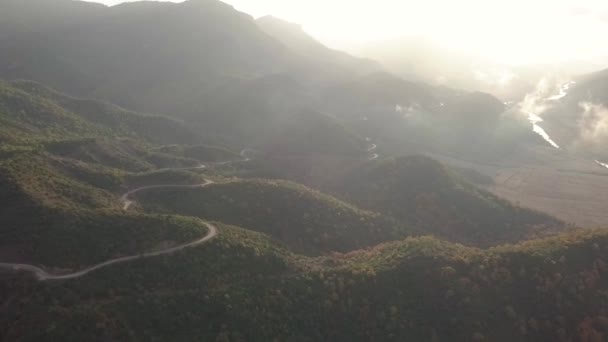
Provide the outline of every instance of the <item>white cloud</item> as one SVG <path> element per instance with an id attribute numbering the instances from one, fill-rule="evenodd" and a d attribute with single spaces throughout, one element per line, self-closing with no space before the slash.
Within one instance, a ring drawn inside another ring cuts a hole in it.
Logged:
<path id="1" fill-rule="evenodd" d="M 580 144 L 586 145 L 605 146 L 608 142 L 608 108 L 601 105 L 588 102 L 581 102 L 579 105 L 584 111 L 578 122 L 578 124 L 580 131 Z"/>

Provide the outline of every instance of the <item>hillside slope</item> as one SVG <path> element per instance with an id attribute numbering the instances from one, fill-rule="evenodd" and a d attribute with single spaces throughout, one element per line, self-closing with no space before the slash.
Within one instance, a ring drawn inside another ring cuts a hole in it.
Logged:
<path id="1" fill-rule="evenodd" d="M 188 126 L 213 140 L 236 149 L 245 146 L 274 146 L 293 143 L 286 138 L 300 133 L 310 141 L 327 141 L 327 131 L 334 141 L 346 146 L 354 131 L 360 138 L 383 138 L 388 152 L 395 155 L 404 150 L 419 152 L 444 151 L 444 146 L 458 146 L 457 152 L 466 154 L 467 148 L 478 147 L 485 159 L 512 150 L 530 130 L 527 124 L 481 125 L 473 120 L 462 120 L 466 137 L 478 137 L 477 144 L 463 143 L 451 138 L 464 130 L 450 131 L 453 122 L 443 118 L 462 113 L 457 105 L 451 107 L 465 92 L 408 81 L 382 71 L 375 63 L 329 49 L 313 39 L 298 27 L 279 19 L 267 17 L 257 20 L 218 0 L 191 0 L 178 3 L 160 2 L 132 2 L 110 7 L 68 0 L 53 0 L 49 3 L 37 0 L 19 1 L 11 0 L 0 3 L 0 25 L 7 28 L 0 41 L 7 48 L 0 51 L 0 77 L 7 79 L 33 79 L 78 96 L 105 100 L 136 111 L 165 114 L 185 120 Z M 471 100 L 465 112 L 494 115 L 493 109 Z M 334 152 L 329 144 L 324 147 L 327 154 L 339 155 L 343 149 Z M 421 140 L 416 132 L 423 132 L 432 139 Z M 407 120 L 410 108 L 420 113 Z M 357 149 L 349 148 L 345 155 L 356 155 Z M 312 150 L 304 152 L 315 154 L 319 149 L 309 145 Z M 442 104 L 446 105 L 439 114 L 435 113 Z M 279 136 L 268 133 L 286 132 Z"/>
<path id="2" fill-rule="evenodd" d="M 167 189 L 153 190 L 137 195 L 138 202 L 148 211 L 199 217 L 203 219 L 223 222 L 265 233 L 284 243 L 294 251 L 310 255 L 335 251 L 346 252 L 375 245 L 379 243 L 404 237 L 414 232 L 399 225 L 396 221 L 373 212 L 365 211 L 327 195 L 313 191 L 298 184 L 281 181 L 247 180 L 239 180 L 213 184 L 202 189 L 175 190 Z"/>
<path id="3" fill-rule="evenodd" d="M 241 155 L 221 147 L 189 144 L 203 139 L 181 122 L 161 116 L 134 113 L 102 102 L 72 98 L 32 82 L 0 82 L 0 120 L 5 123 L 1 129 L 0 179 L 2 183 L 2 198 L 7 202 L 0 210 L 5 222 L 0 231 L 6 241 L 0 245 L 0 255 L 6 254 L 6 261 L 18 260 L 39 263 L 45 266 L 83 266 L 131 251 L 135 254 L 165 244 L 172 245 L 190 238 L 203 229 L 198 222 L 177 217 L 180 213 L 239 225 L 269 234 L 299 250 L 314 254 L 335 251 L 348 251 L 405 236 L 411 233 L 394 222 L 375 213 L 366 212 L 296 184 L 236 181 L 212 187 L 210 191 L 196 192 L 185 189 L 165 190 L 177 198 L 167 205 L 175 206 L 170 215 L 159 215 L 158 211 L 124 214 L 123 196 L 128 190 L 149 185 L 197 185 L 215 177 L 222 179 L 221 171 L 213 165 L 238 165 L 246 162 Z M 338 153 L 363 150 L 356 137 L 345 146 L 329 141 L 307 141 L 306 136 L 288 136 L 293 145 L 277 153 L 324 153 L 323 146 L 330 143 Z M 199 201 L 215 203 L 212 207 L 196 211 Z M 283 204 L 283 210 L 268 213 L 268 209 Z M 113 225 L 112 234 L 102 229 L 107 225 Z M 332 139 L 332 132 L 324 132 L 323 136 Z M 237 201 L 225 199 L 230 193 Z M 98 248 L 90 245 L 95 241 L 99 242 Z M 83 257 L 87 249 L 91 249 L 90 255 Z M 61 255 L 61 248 L 69 251 Z M 310 129 L 322 130 L 324 126 Z"/>
<path id="4" fill-rule="evenodd" d="M 225 157 L 240 158 L 237 154 L 223 149 L 193 144 L 201 139 L 181 122 L 166 117 L 135 113 L 98 101 L 78 99 L 64 95 L 33 82 L 0 82 L 0 198 L 3 204 L 0 208 L 3 223 L 0 228 L 0 254 L 2 262 L 27 262 L 48 267 L 78 269 L 119 256 L 148 251 L 191 240 L 204 234 L 208 229 L 197 220 L 149 214 L 124 213 L 120 197 L 130 183 L 144 177 L 137 173 L 167 167 L 199 166 L 202 161 Z M 178 174 L 173 178 L 191 180 L 197 176 Z M 164 143 L 189 144 L 168 146 Z"/>
<path id="5" fill-rule="evenodd" d="M 485 247 L 500 244 L 520 241 L 565 229 L 565 224 L 547 215 L 517 206 L 469 184 L 437 162 L 429 158 L 421 156 L 411 156 L 372 163 L 355 170 L 341 180 L 335 189 L 347 198 L 360 206 L 381 212 L 415 226 L 422 228 L 424 232 L 452 241 Z"/>
<path id="6" fill-rule="evenodd" d="M 328 48 L 305 32 L 300 25 L 294 24 L 272 16 L 264 16 L 256 20 L 257 25 L 263 31 L 274 38 L 293 51 L 302 55 L 325 68 L 329 73 L 349 73 L 353 75 L 362 75 L 381 70 L 381 66 L 370 60 L 351 56 L 346 53 Z"/>
<path id="7" fill-rule="evenodd" d="M 312 85 L 331 83 L 361 71 L 358 65 L 349 65 L 350 57 L 345 57 L 343 61 L 326 61 L 323 56 L 305 56 L 290 49 L 260 29 L 252 17 L 216 0 L 191 0 L 180 3 L 160 2 L 137 2 L 108 7 L 96 4 L 66 0 L 52 0 L 52 4 L 37 0 L 19 1 L 11 0 L 0 3 L 0 27 L 7 27 L 6 34 L 0 36 L 0 44 L 8 48 L 0 50 L 0 79 L 32 79 L 78 96 L 105 100 L 136 111 L 165 114 L 187 120 L 189 125 L 205 135 L 237 147 L 265 143 L 266 132 L 282 128 L 281 120 L 301 122 L 303 127 L 309 123 L 338 130 L 336 136 L 342 134 L 333 119 L 316 114 L 299 115 L 303 112 L 314 112 L 304 100 Z M 290 92 L 290 96 L 272 96 L 285 91 L 284 81 L 306 86 Z M 311 130 L 306 133 L 314 139 L 317 132 Z"/>
<path id="8" fill-rule="evenodd" d="M 461 171 L 448 169 L 438 162 L 425 156 L 413 155 L 372 161 L 349 158 L 333 158 L 269 157 L 254 161 L 230 172 L 241 177 L 258 177 L 288 179 L 323 191 L 362 208 L 375 211 L 396 219 L 420 234 L 430 234 L 451 241 L 484 247 L 516 242 L 565 230 L 569 228 L 566 224 L 548 215 L 513 204 L 474 186 L 462 178 Z"/>
<path id="9" fill-rule="evenodd" d="M 196 142 L 201 139 L 182 123 L 176 120 L 161 116 L 140 114 L 125 110 L 116 106 L 94 100 L 80 99 L 67 96 L 37 83 L 26 81 L 5 82 L 0 80 L 0 119 L 3 123 L 0 127 L 0 141 L 10 144 L 26 144 L 36 141 L 64 140 L 70 138 L 91 137 L 126 137 L 159 143 L 167 143 L 171 142 L 190 143 Z"/>
<path id="10" fill-rule="evenodd" d="M 43 152 L 23 152 L 8 158 L 0 158 L 0 199 L 3 204 L 0 208 L 3 223 L 0 229 L 0 262 L 22 262 L 74 270 L 113 258 L 145 251 L 152 251 L 163 246 L 189 241 L 205 233 L 206 228 L 196 220 L 152 214 L 124 213 L 118 194 L 123 188 L 123 174 L 117 170 L 57 157 Z"/>

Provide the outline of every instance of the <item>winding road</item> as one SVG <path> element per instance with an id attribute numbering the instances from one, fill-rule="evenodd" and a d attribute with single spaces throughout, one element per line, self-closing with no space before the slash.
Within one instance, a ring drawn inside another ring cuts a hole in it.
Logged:
<path id="1" fill-rule="evenodd" d="M 38 281 L 61 280 L 67 280 L 79 278 L 97 270 L 116 264 L 128 262 L 135 260 L 140 259 L 172 254 L 187 248 L 196 246 L 204 243 L 214 238 L 218 233 L 217 227 L 207 222 L 202 222 L 209 230 L 205 236 L 197 240 L 173 247 L 153 252 L 149 252 L 136 255 L 122 257 L 108 260 L 73 273 L 61 274 L 56 274 L 50 273 L 37 266 L 28 264 L 6 263 L 0 263 L 0 269 L 12 271 L 23 271 L 32 273 Z M 170 184 L 143 186 L 129 191 L 119 198 L 123 204 L 123 210 L 128 210 L 134 202 L 130 197 L 136 193 L 152 189 L 169 188 L 202 188 L 215 183 L 207 179 L 203 184 L 190 185 Z M 248 149 L 243 149 L 240 154 L 243 159 L 240 160 L 214 163 L 209 163 L 212 165 L 222 165 L 237 162 L 245 162 L 251 159 L 247 157 L 247 153 L 254 150 Z M 203 169 L 207 167 L 206 165 L 200 165 L 195 167 L 167 169 L 161 169 L 156 171 L 177 170 L 190 170 Z"/>
<path id="2" fill-rule="evenodd" d="M 379 158 L 379 156 L 377 153 L 373 153 L 377 150 L 378 147 L 377 144 L 374 143 L 373 142 L 369 148 L 367 148 L 367 152 L 368 152 L 372 153 L 368 160 L 372 161 L 375 160 Z M 370 138 L 366 138 L 367 143 L 368 142 L 372 142 Z"/>
<path id="3" fill-rule="evenodd" d="M 184 188 L 188 189 L 195 188 L 201 188 L 214 183 L 209 180 L 205 180 L 205 183 L 193 185 L 166 184 L 162 185 L 158 185 L 144 186 L 130 191 L 124 194 L 121 198 L 123 205 L 123 210 L 127 211 L 134 202 L 128 198 L 134 194 L 139 192 L 153 189 L 168 188 Z"/>
<path id="4" fill-rule="evenodd" d="M 143 253 L 136 255 L 114 258 L 73 273 L 57 274 L 49 273 L 42 268 L 34 265 L 13 263 L 0 263 L 0 269 L 12 271 L 22 271 L 32 273 L 38 281 L 64 280 L 77 279 L 97 270 L 116 264 L 129 262 L 135 260 L 159 256 L 172 254 L 188 248 L 202 244 L 214 238 L 218 233 L 217 227 L 207 222 L 202 223 L 209 229 L 208 233 L 203 237 L 194 241 L 159 251 Z M 128 210 L 134 202 L 130 197 L 135 194 L 147 190 L 165 188 L 202 188 L 214 184 L 214 182 L 206 179 L 204 183 L 195 185 L 167 184 L 144 186 L 131 190 L 121 196 L 120 200 L 123 204 L 123 210 Z M 240 154 L 243 159 L 234 161 L 211 163 L 209 165 L 224 165 L 230 163 L 251 161 L 246 152 L 254 151 L 250 149 L 243 149 Z M 160 170 L 193 170 L 206 168 L 206 165 L 186 168 L 164 169 Z M 370 152 L 378 148 L 375 144 L 369 150 Z M 377 153 L 374 159 L 377 159 Z"/>
<path id="5" fill-rule="evenodd" d="M 76 279 L 84 276 L 94 271 L 114 264 L 123 263 L 139 259 L 171 254 L 182 250 L 186 248 L 195 246 L 206 242 L 215 237 L 218 233 L 217 227 L 207 222 L 203 222 L 209 230 L 208 234 L 201 239 L 171 248 L 159 251 L 140 254 L 138 255 L 123 257 L 109 260 L 74 273 L 58 275 L 49 273 L 42 269 L 36 266 L 25 264 L 14 264 L 0 263 L 0 268 L 16 271 L 25 271 L 33 273 L 39 281 Z"/>

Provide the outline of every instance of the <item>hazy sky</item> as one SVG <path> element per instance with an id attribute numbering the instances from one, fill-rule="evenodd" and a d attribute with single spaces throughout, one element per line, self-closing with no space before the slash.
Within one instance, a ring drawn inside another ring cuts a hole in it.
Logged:
<path id="1" fill-rule="evenodd" d="M 385 40 L 402 36 L 425 36 L 449 45 L 480 54 L 506 63 L 525 63 L 552 62 L 604 57 L 608 57 L 608 0 L 388 0 L 226 0 L 238 9 L 257 17 L 268 14 L 302 24 L 306 31 L 330 46 L 353 51 L 372 41 Z M 122 2 L 122 0 L 96 0 L 111 5 Z"/>

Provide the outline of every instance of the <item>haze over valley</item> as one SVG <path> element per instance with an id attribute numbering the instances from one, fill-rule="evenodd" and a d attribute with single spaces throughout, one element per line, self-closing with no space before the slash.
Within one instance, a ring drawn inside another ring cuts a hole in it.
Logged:
<path id="1" fill-rule="evenodd" d="M 188 0 L 179 2 L 39 0 L 2 0 L 0 6 L 0 341 L 608 341 L 608 211 L 608 53 L 604 33 L 608 31 L 608 6 L 601 1 L 426 1 L 397 2 Z"/>

